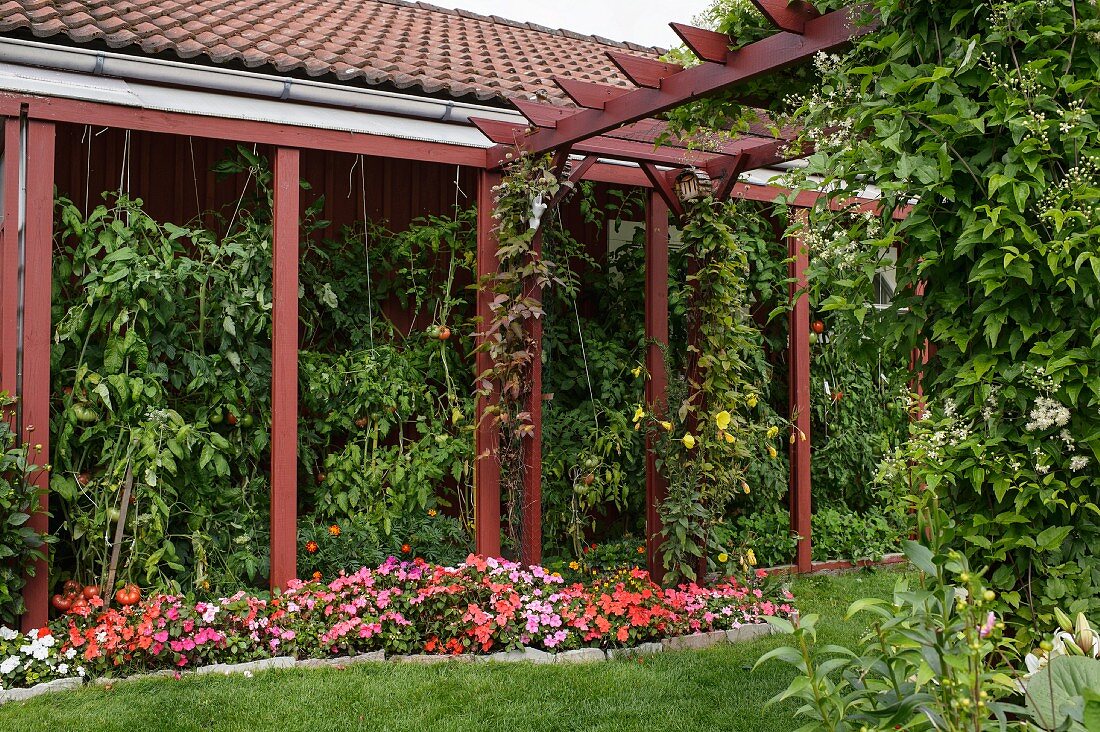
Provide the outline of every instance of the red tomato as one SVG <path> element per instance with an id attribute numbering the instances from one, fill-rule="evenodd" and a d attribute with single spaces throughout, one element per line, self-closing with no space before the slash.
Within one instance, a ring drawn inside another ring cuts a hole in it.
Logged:
<path id="1" fill-rule="evenodd" d="M 84 587 L 79 582 L 74 579 L 68 579 L 63 585 L 63 593 L 67 595 L 80 595 Z"/>
<path id="2" fill-rule="evenodd" d="M 814 333 L 821 334 L 825 331 L 825 324 L 820 320 L 813 321 L 811 326 Z"/>
<path id="3" fill-rule="evenodd" d="M 72 612 L 89 607 L 88 602 L 81 596 L 73 600 L 70 608 L 69 612 Z"/>
<path id="4" fill-rule="evenodd" d="M 54 608 L 61 612 L 66 612 L 71 608 L 73 600 L 69 597 L 59 594 L 54 594 L 51 599 L 51 603 Z"/>
<path id="5" fill-rule="evenodd" d="M 86 600 L 90 600 L 100 595 L 100 588 L 94 585 L 90 585 L 84 587 L 82 591 L 82 595 Z"/>
<path id="6" fill-rule="evenodd" d="M 445 326 L 440 328 L 438 335 L 439 340 L 444 341 L 449 339 L 451 335 L 451 332 L 449 328 Z"/>
<path id="7" fill-rule="evenodd" d="M 90 483 L 91 479 L 90 474 L 86 472 L 82 472 L 77 476 L 77 481 L 80 486 L 86 486 Z"/>
<path id="8" fill-rule="evenodd" d="M 235 414 L 231 412 L 227 412 L 225 420 L 230 426 L 234 426 L 238 424 L 238 418 Z"/>

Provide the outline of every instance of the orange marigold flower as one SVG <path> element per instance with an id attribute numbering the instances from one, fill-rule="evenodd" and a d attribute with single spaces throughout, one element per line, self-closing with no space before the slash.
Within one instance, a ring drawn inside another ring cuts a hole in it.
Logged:
<path id="1" fill-rule="evenodd" d="M 328 532 L 334 537 L 340 536 L 341 530 L 339 526 L 334 524 L 328 528 Z"/>
<path id="2" fill-rule="evenodd" d="M 645 552 L 645 547 L 640 545 L 637 549 L 637 553 L 640 554 L 644 554 Z"/>
<path id="3" fill-rule="evenodd" d="M 401 552 L 405 554 L 407 554 L 411 552 L 411 546 L 407 543 L 406 543 L 401 546 Z"/>
<path id="4" fill-rule="evenodd" d="M 319 582 L 322 578 L 322 573 L 319 571 L 315 571 L 312 576 L 313 580 Z"/>
<path id="5" fill-rule="evenodd" d="M 311 540 L 306 543 L 306 547 L 307 552 L 311 554 L 315 553 L 320 549 L 316 541 Z"/>

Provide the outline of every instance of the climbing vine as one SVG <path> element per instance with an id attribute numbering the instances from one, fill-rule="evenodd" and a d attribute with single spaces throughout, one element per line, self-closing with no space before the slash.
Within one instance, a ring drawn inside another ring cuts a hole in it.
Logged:
<path id="1" fill-rule="evenodd" d="M 530 410 L 533 366 L 541 356 L 539 345 L 530 325 L 544 316 L 540 292 L 546 287 L 561 282 L 553 262 L 541 253 L 536 237 L 541 215 L 562 184 L 552 169 L 552 157 L 518 155 L 507 168 L 501 182 L 494 190 L 494 217 L 496 225 L 498 268 L 482 279 L 478 286 L 492 294 L 489 321 L 483 324 L 478 350 L 489 355 L 490 367 L 477 376 L 476 393 L 491 402 L 482 416 L 498 428 L 499 438 L 496 455 L 500 468 L 500 486 L 503 494 L 507 537 L 513 546 L 519 547 L 519 529 L 524 501 L 524 482 L 526 455 L 534 427 Z M 492 459 L 492 455 L 482 454 L 477 459 Z"/>
<path id="2" fill-rule="evenodd" d="M 688 359 L 683 373 L 670 377 L 667 403 L 638 408 L 634 421 L 652 432 L 660 470 L 669 481 L 668 495 L 659 508 L 664 527 L 663 560 L 673 579 L 699 579 L 704 572 L 725 561 L 718 559 L 731 528 L 724 526 L 728 509 L 738 496 L 747 496 L 753 489 L 746 478 L 751 460 L 778 458 L 777 439 L 782 428 L 777 424 L 767 425 L 761 418 L 760 396 L 769 368 L 764 358 L 763 337 L 751 321 L 748 284 L 749 265 L 738 231 L 748 223 L 761 228 L 770 226 L 760 213 L 738 203 L 719 204 L 708 198 L 689 205 L 682 231 L 689 262 L 687 279 Z"/>

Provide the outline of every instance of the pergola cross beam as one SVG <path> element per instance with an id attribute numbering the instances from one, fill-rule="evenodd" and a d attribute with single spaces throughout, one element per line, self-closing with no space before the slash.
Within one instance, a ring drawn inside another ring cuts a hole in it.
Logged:
<path id="1" fill-rule="evenodd" d="M 841 9 L 816 17 L 806 18 L 799 32 L 785 30 L 728 53 L 723 63 L 707 61 L 697 66 L 666 74 L 655 80 L 656 86 L 643 86 L 606 100 L 600 108 L 584 108 L 558 118 L 552 128 L 543 128 L 519 141 L 523 150 L 532 154 L 540 154 L 565 146 L 569 146 L 629 124 L 661 114 L 689 102 L 721 92 L 759 77 L 806 61 L 818 53 L 832 51 L 845 45 L 853 39 L 874 29 L 874 23 L 858 24 L 858 7 Z M 510 146 L 498 145 L 488 150 L 487 165 L 494 168 L 507 163 Z M 763 3 L 774 11 L 768 17 L 774 22 L 789 26 L 796 25 L 772 3 Z"/>

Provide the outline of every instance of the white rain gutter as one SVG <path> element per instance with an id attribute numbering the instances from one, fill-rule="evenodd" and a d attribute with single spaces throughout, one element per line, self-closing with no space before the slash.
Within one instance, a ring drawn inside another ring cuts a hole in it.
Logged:
<path id="1" fill-rule="evenodd" d="M 111 77 L 163 85 L 190 87 L 210 91 L 366 111 L 469 125 L 471 117 L 524 122 L 525 118 L 517 112 L 493 107 L 341 85 L 216 67 L 208 67 L 179 62 L 9 38 L 0 38 L 0 63 L 49 68 L 97 76 Z"/>

